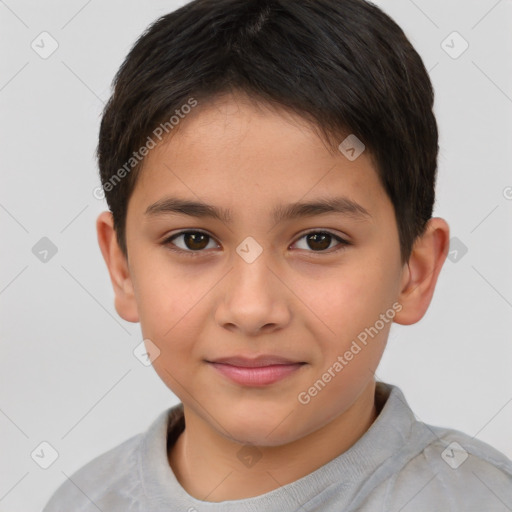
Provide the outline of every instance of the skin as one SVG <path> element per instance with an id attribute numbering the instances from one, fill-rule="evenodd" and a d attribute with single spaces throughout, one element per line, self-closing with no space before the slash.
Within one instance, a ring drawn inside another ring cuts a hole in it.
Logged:
<path id="1" fill-rule="evenodd" d="M 401 263 L 398 233 L 392 204 L 381 185 L 367 151 L 351 163 L 341 152 L 330 152 L 306 121 L 296 115 L 258 105 L 232 94 L 195 108 L 169 139 L 150 151 L 128 206 L 126 228 L 128 259 L 123 256 L 117 243 L 110 212 L 103 212 L 97 219 L 98 241 L 114 287 L 116 311 L 127 321 L 140 322 L 143 335 L 158 347 L 161 353 L 153 362 L 155 371 L 184 404 L 186 428 L 168 454 L 169 463 L 182 487 L 194 498 L 214 502 L 247 498 L 263 494 L 311 473 L 351 447 L 369 428 L 377 415 L 374 400 L 376 370 L 387 341 L 391 320 L 307 404 L 299 403 L 298 394 L 308 390 L 350 347 L 360 333 L 375 323 L 396 302 L 402 307 L 392 320 L 403 325 L 420 321 L 429 306 L 449 246 L 449 227 L 442 218 L 432 218 L 406 264 Z M 240 355 L 274 354 L 307 363 L 285 379 L 260 389 L 233 383 L 204 360 Z M 372 217 L 360 220 L 345 214 L 329 213 L 275 223 L 269 215 L 274 206 L 343 194 L 364 207 Z M 200 201 L 232 210 L 232 224 L 215 219 L 173 214 L 150 218 L 143 213 L 149 205 L 169 195 Z M 163 241 L 179 231 L 197 229 L 207 232 L 200 253 L 187 257 L 198 246 L 181 236 L 164 245 Z M 256 260 L 249 264 L 235 250 L 250 235 L 263 250 Z M 309 230 L 333 233 L 351 243 L 342 246 L 334 236 L 321 250 L 303 234 Z M 237 455 L 242 446 L 260 459 L 248 468 Z M 169 247 L 180 248 L 188 253 L 172 252 Z"/>

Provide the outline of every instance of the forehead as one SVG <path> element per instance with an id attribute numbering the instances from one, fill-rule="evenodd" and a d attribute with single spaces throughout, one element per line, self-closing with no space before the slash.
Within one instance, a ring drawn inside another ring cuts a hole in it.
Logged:
<path id="1" fill-rule="evenodd" d="M 304 119 L 285 110 L 269 108 L 236 96 L 226 96 L 197 107 L 182 120 L 170 137 L 151 150 L 146 158 L 132 197 L 134 203 L 141 211 L 167 196 L 178 196 L 191 200 L 199 199 L 233 210 L 244 207 L 246 211 L 269 213 L 268 205 L 273 204 L 273 216 L 280 204 L 343 195 L 363 206 L 367 211 L 379 209 L 379 203 L 386 202 L 387 197 L 381 186 L 370 155 L 364 152 L 352 162 L 340 152 L 333 152 L 318 135 L 313 126 Z"/>

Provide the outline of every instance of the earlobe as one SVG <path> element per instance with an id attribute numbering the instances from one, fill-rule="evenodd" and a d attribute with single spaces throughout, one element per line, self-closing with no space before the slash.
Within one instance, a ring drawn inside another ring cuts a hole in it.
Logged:
<path id="1" fill-rule="evenodd" d="M 448 254 L 449 246 L 449 226 L 443 218 L 431 218 L 428 223 L 424 234 L 416 240 L 409 260 L 403 270 L 401 287 L 398 301 L 402 306 L 402 310 L 396 314 L 394 321 L 399 324 L 408 325 L 418 322 L 425 314 L 432 299 L 439 274 Z"/>
<path id="2" fill-rule="evenodd" d="M 131 322 L 138 322 L 139 320 L 133 285 L 127 260 L 119 247 L 113 223 L 112 213 L 108 211 L 104 211 L 98 217 L 96 222 L 97 236 L 99 246 L 108 269 L 115 296 L 115 308 L 119 315 L 125 320 Z"/>

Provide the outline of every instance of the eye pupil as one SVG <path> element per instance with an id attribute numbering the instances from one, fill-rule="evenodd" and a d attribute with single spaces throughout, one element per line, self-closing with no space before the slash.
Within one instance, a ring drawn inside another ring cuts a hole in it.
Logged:
<path id="1" fill-rule="evenodd" d="M 311 249 L 316 250 L 323 250 L 328 248 L 331 242 L 332 235 L 325 233 L 314 233 L 307 235 L 308 245 Z M 310 242 L 314 242 L 312 247 Z M 318 243 L 319 245 L 314 246 Z"/>
<path id="2" fill-rule="evenodd" d="M 198 233 L 187 233 L 183 234 L 185 243 L 188 248 L 192 250 L 197 250 L 204 249 L 208 244 L 208 235 L 202 233 L 196 232 Z"/>

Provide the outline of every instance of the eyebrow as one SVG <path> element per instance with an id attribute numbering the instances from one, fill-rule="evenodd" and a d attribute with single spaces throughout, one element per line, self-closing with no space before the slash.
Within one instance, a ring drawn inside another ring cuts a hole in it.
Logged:
<path id="1" fill-rule="evenodd" d="M 276 224 L 281 222 L 298 218 L 307 217 L 330 213 L 336 213 L 346 215 L 355 219 L 364 220 L 373 216 L 361 205 L 345 196 L 340 197 L 322 198 L 309 202 L 298 202 L 275 207 L 271 215 Z M 233 218 L 231 210 L 217 207 L 206 203 L 173 197 L 165 197 L 147 207 L 145 215 L 151 217 L 161 216 L 171 214 L 179 214 L 202 218 L 208 217 L 219 220 L 226 224 L 230 224 Z"/>

